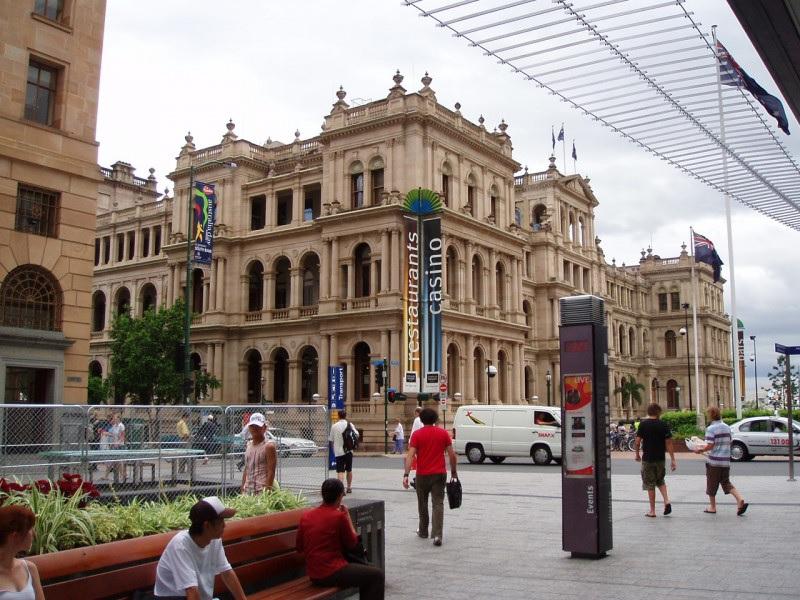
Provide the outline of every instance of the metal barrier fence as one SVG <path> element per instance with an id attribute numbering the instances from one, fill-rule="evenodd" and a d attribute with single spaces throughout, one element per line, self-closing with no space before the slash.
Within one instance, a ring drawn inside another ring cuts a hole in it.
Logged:
<path id="1" fill-rule="evenodd" d="M 77 473 L 86 481 L 92 482 L 102 496 L 114 496 L 120 499 L 187 493 L 224 495 L 238 492 L 241 486 L 247 433 L 244 427 L 252 412 L 263 412 L 270 426 L 267 437 L 276 444 L 278 452 L 276 479 L 283 488 L 299 490 L 317 489 L 327 475 L 329 418 L 326 406 L 317 405 L 169 406 L 113 405 L 109 406 L 0 404 L 0 477 L 25 483 L 41 479 L 57 480 L 65 473 Z"/>

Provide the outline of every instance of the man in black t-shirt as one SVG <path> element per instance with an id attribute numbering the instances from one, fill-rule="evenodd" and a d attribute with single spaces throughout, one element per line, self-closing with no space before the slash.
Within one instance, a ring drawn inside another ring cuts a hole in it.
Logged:
<path id="1" fill-rule="evenodd" d="M 665 482 L 665 454 L 668 450 L 671 461 L 671 471 L 675 471 L 676 465 L 670 428 L 660 417 L 662 410 L 658 403 L 649 403 L 647 410 L 647 418 L 642 420 L 637 431 L 634 447 L 636 461 L 641 463 L 641 474 L 644 490 L 648 491 L 649 505 L 649 512 L 644 516 L 651 517 L 656 517 L 655 506 L 655 487 L 661 493 L 664 503 L 663 515 L 669 515 L 672 510 Z M 643 452 L 640 456 L 640 449 L 643 445 Z"/>

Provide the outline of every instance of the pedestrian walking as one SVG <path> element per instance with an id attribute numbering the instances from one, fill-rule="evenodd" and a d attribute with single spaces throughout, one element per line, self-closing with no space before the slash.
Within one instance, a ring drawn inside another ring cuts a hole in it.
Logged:
<path id="1" fill-rule="evenodd" d="M 27 507 L 19 505 L 7 505 L 0 508 L 0 598 L 11 600 L 45 600 L 37 567 L 34 563 L 16 557 L 22 553 L 29 553 L 34 538 L 35 514 Z"/>
<path id="2" fill-rule="evenodd" d="M 190 447 L 191 438 L 190 429 L 188 423 L 191 414 L 187 411 L 182 413 L 176 424 L 176 432 L 179 439 L 179 443 L 178 447 L 181 449 L 189 449 Z M 183 457 L 178 462 L 178 470 L 182 473 L 186 471 L 188 462 L 187 458 Z"/>
<path id="3" fill-rule="evenodd" d="M 321 485 L 322 503 L 318 507 L 306 512 L 301 518 L 296 535 L 297 551 L 304 554 L 307 574 L 312 583 L 319 586 L 358 587 L 360 600 L 383 600 L 384 596 L 385 577 L 383 570 L 374 566 L 348 562 L 344 555 L 344 550 L 353 550 L 360 542 L 352 522 L 349 511 L 342 501 L 345 491 L 342 481 L 336 478 L 328 478 Z"/>
<path id="4" fill-rule="evenodd" d="M 663 515 L 671 515 L 672 509 L 665 480 L 666 469 L 665 464 L 665 455 L 667 451 L 670 456 L 670 471 L 676 471 L 676 464 L 671 431 L 668 425 L 660 419 L 662 408 L 656 403 L 650 403 L 647 408 L 647 417 L 639 422 L 634 443 L 635 460 L 641 463 L 642 488 L 648 492 L 649 510 L 645 517 L 656 517 L 656 487 L 661 494 L 664 504 Z M 640 456 L 640 449 L 643 445 L 643 451 Z"/>
<path id="5" fill-rule="evenodd" d="M 213 596 L 215 577 L 219 575 L 233 598 L 237 600 L 246 600 L 240 581 L 226 558 L 221 538 L 225 527 L 225 519 L 232 517 L 236 511 L 225 507 L 217 496 L 203 498 L 191 507 L 189 515 L 190 528 L 179 532 L 170 541 L 158 561 L 154 594 L 155 599 L 193 598 L 200 600 L 210 600 Z"/>
<path id="6" fill-rule="evenodd" d="M 245 462 L 241 490 L 242 494 L 256 494 L 273 488 L 277 462 L 277 450 L 274 442 L 266 439 L 267 424 L 264 414 L 255 412 L 250 415 L 247 425 L 251 438 L 247 443 L 245 451 Z"/>
<path id="7" fill-rule="evenodd" d="M 353 452 L 356 448 L 358 444 L 359 436 L 358 432 L 354 425 L 346 419 L 346 410 L 339 410 L 338 413 L 339 420 L 331 426 L 331 430 L 329 436 L 329 443 L 332 447 L 336 462 L 336 467 L 337 477 L 340 481 L 346 479 L 346 494 L 352 493 L 352 482 Z"/>
<path id="8" fill-rule="evenodd" d="M 695 453 L 707 452 L 706 463 L 706 493 L 709 498 L 709 504 L 703 512 L 710 514 L 717 514 L 716 496 L 718 489 L 722 486 L 723 493 L 732 495 L 737 500 L 737 515 L 742 516 L 746 511 L 749 505 L 730 481 L 730 464 L 731 432 L 730 427 L 721 420 L 721 413 L 719 407 L 711 406 L 706 411 L 707 420 L 711 422 L 706 428 L 705 437 L 706 445 L 695 448 Z"/>
<path id="9" fill-rule="evenodd" d="M 402 423 L 400 419 L 398 419 L 393 433 L 394 447 L 393 453 L 402 454 L 404 450 L 404 429 Z"/>
<path id="10" fill-rule="evenodd" d="M 424 426 L 414 433 L 409 441 L 409 447 L 405 462 L 405 471 L 403 477 L 403 487 L 409 489 L 409 474 L 414 457 L 418 458 L 417 466 L 416 489 L 418 504 L 419 525 L 416 534 L 422 538 L 429 538 L 429 522 L 428 501 L 430 495 L 433 515 L 431 533 L 434 546 L 442 546 L 443 528 L 444 502 L 446 478 L 445 452 L 449 457 L 451 478 L 457 479 L 457 458 L 452 445 L 451 437 L 445 429 L 434 426 L 438 420 L 438 414 L 433 408 L 424 408 L 419 415 Z"/>

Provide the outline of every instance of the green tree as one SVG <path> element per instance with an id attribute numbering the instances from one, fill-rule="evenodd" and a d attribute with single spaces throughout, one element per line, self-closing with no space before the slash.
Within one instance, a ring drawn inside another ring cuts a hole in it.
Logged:
<path id="1" fill-rule="evenodd" d="M 111 368 L 110 380 L 116 397 L 129 397 L 136 404 L 151 404 L 156 396 L 160 404 L 179 404 L 183 402 L 183 371 L 175 369 L 176 354 L 183 337 L 184 304 L 181 300 L 170 307 L 160 307 L 157 311 L 147 310 L 142 317 L 136 318 L 126 313 L 117 315 L 112 325 L 111 336 Z M 208 373 L 195 372 L 196 381 L 195 392 L 206 393 L 209 388 L 213 389 L 221 387 L 219 381 Z"/>
<path id="2" fill-rule="evenodd" d="M 786 359 L 786 355 L 779 355 L 777 361 L 777 365 L 773 366 L 771 371 L 767 375 L 771 385 L 769 391 L 774 392 L 773 399 L 785 407 L 785 402 L 786 378 L 785 380 Z M 790 366 L 791 397 L 797 401 L 798 391 L 800 387 L 800 372 L 797 365 Z"/>
<path id="3" fill-rule="evenodd" d="M 635 401 L 637 405 L 641 405 L 642 401 L 641 391 L 645 389 L 644 385 L 637 382 L 633 376 L 625 378 L 621 386 L 614 389 L 614 393 L 621 393 L 622 396 L 623 406 L 626 410 L 628 419 L 632 418 L 633 401 Z"/>
<path id="4" fill-rule="evenodd" d="M 98 376 L 90 375 L 88 379 L 88 404 L 93 405 L 106 404 L 111 394 L 111 385 L 108 378 L 104 379 Z"/>

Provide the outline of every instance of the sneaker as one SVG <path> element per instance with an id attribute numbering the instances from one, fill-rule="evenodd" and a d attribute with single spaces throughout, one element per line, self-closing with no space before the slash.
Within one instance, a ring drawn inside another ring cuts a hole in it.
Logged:
<path id="1" fill-rule="evenodd" d="M 440 537 L 434 537 L 433 540 L 433 545 L 436 546 L 441 546 L 442 544 L 442 538 Z"/>

